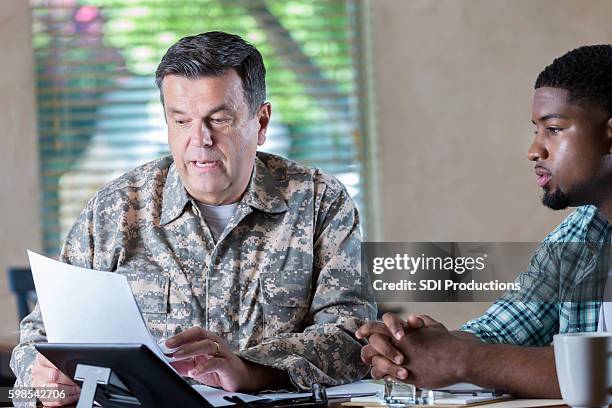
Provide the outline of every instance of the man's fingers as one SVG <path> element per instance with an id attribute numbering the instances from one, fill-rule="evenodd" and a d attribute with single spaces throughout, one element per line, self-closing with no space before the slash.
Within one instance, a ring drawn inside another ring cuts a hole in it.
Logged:
<path id="1" fill-rule="evenodd" d="M 382 374 L 382 376 L 390 376 L 402 380 L 406 380 L 408 377 L 408 371 L 403 367 L 395 364 L 386 358 L 382 356 L 375 356 L 372 360 L 372 364 L 373 370 L 378 374 Z"/>
<path id="2" fill-rule="evenodd" d="M 34 365 L 32 369 L 32 375 L 33 383 L 37 386 L 44 386 L 57 384 L 73 386 L 76 386 L 76 383 L 71 379 L 65 375 L 55 367 L 52 368 L 48 367 L 38 366 Z"/>
<path id="3" fill-rule="evenodd" d="M 376 380 L 384 377 L 386 376 L 382 373 L 378 372 L 378 370 L 374 367 L 373 366 L 370 372 L 371 377 Z"/>
<path id="4" fill-rule="evenodd" d="M 405 333 L 406 324 L 398 315 L 391 313 L 385 313 L 382 318 L 385 324 L 388 329 L 393 335 L 397 340 L 401 340 Z"/>
<path id="5" fill-rule="evenodd" d="M 402 353 L 393 346 L 390 342 L 388 337 L 378 334 L 374 334 L 369 338 L 369 343 L 377 352 L 379 354 L 385 357 L 396 364 L 402 364 L 404 361 L 404 357 Z"/>
<path id="6" fill-rule="evenodd" d="M 36 356 L 36 360 L 35 360 L 40 366 L 45 367 L 55 368 L 55 364 L 54 366 L 43 354 L 39 353 L 37 353 Z"/>
<path id="7" fill-rule="evenodd" d="M 223 354 L 223 350 L 219 342 L 209 339 L 204 339 L 206 340 L 197 341 L 187 344 L 181 347 L 177 352 L 173 353 L 172 357 L 184 357 L 200 355 L 213 356 L 219 356 Z"/>
<path id="8" fill-rule="evenodd" d="M 391 333 L 388 329 L 385 324 L 381 322 L 377 322 L 373 321 L 374 322 L 369 322 L 363 325 L 357 330 L 356 335 L 357 339 L 362 339 L 367 338 L 376 333 L 384 335 L 390 337 L 392 337 Z"/>
<path id="9" fill-rule="evenodd" d="M 54 384 L 69 385 L 74 386 L 76 385 L 74 381 L 63 373 L 58 369 L 54 367 L 55 368 L 49 368 L 45 367 L 46 372 L 48 372 L 47 383 Z"/>
<path id="10" fill-rule="evenodd" d="M 179 374 L 184 376 L 188 375 L 188 372 L 194 368 L 195 364 L 193 359 L 186 359 L 188 360 L 183 360 L 171 362 L 169 363 Z"/>
<path id="11" fill-rule="evenodd" d="M 205 330 L 200 327 L 192 327 L 166 340 L 166 346 L 170 348 L 178 347 L 184 344 L 209 338 L 216 337 L 211 333 Z"/>
<path id="12" fill-rule="evenodd" d="M 407 317 L 408 328 L 415 329 L 423 328 L 427 326 L 425 321 L 424 321 L 420 315 L 416 315 L 412 314 Z"/>
<path id="13" fill-rule="evenodd" d="M 216 372 L 223 373 L 229 368 L 227 362 L 222 358 L 211 358 L 204 361 L 199 361 L 194 368 L 188 373 L 192 378 L 196 378 L 200 376 L 207 375 Z"/>
<path id="14" fill-rule="evenodd" d="M 80 394 L 75 394 L 77 395 L 68 395 L 64 398 L 53 400 L 41 400 L 43 406 L 48 407 L 58 407 L 72 404 L 78 401 L 79 395 Z"/>
<path id="15" fill-rule="evenodd" d="M 427 327 L 440 324 L 440 323 L 429 316 L 427 315 L 419 315 L 418 317 L 423 321 L 426 327 Z"/>
<path id="16" fill-rule="evenodd" d="M 375 348 L 368 344 L 361 349 L 361 359 L 365 364 L 370 365 L 371 365 L 372 358 L 377 355 L 379 355 Z"/>
<path id="17" fill-rule="evenodd" d="M 42 354 L 38 353 L 32 369 L 32 373 L 33 379 L 36 379 L 38 384 L 42 386 L 48 384 L 61 384 L 73 386 L 77 384 L 69 377 L 64 374 L 47 359 Z"/>

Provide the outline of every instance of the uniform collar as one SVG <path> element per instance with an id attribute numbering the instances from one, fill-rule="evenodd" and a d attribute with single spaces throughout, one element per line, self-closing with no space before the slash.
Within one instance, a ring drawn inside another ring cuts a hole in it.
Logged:
<path id="1" fill-rule="evenodd" d="M 163 193 L 162 202 L 162 210 L 160 224 L 164 225 L 179 217 L 187 204 L 191 201 L 191 197 L 187 192 L 180 178 L 178 171 L 174 162 L 173 161 L 169 168 Z"/>
<path id="2" fill-rule="evenodd" d="M 254 165 L 254 169 L 247 189 L 242 199 L 243 202 L 255 209 L 270 213 L 280 213 L 288 210 L 289 208 L 283 194 L 280 189 L 286 182 L 285 175 L 278 175 L 270 168 L 258 157 L 256 156 Z"/>
<path id="3" fill-rule="evenodd" d="M 276 174 L 258 157 L 256 157 L 253 170 L 250 181 L 241 201 L 255 209 L 265 212 L 272 213 L 280 213 L 288 210 L 289 208 L 285 199 L 280 189 L 281 185 L 285 182 L 284 177 Z M 180 216 L 188 203 L 191 203 L 192 199 L 184 187 L 174 161 L 169 168 L 163 193 L 162 202 L 162 211 L 160 223 L 164 225 L 174 220 Z"/>

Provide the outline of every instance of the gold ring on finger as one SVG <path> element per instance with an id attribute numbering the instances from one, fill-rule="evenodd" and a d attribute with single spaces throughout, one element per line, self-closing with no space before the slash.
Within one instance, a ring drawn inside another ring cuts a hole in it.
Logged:
<path id="1" fill-rule="evenodd" d="M 214 354 L 213 353 L 213 357 L 219 357 L 221 354 L 221 348 L 218 342 L 214 341 L 212 342 L 216 345 L 216 350 Z"/>

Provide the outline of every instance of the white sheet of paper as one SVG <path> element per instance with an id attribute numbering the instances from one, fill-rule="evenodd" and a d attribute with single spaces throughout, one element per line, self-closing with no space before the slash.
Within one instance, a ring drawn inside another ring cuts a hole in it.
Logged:
<path id="1" fill-rule="evenodd" d="M 166 363 L 166 358 L 157 345 L 146 326 L 126 278 L 118 274 L 91 270 L 59 262 L 28 250 L 29 258 L 39 303 L 49 342 L 72 343 L 131 343 L 144 344 Z"/>

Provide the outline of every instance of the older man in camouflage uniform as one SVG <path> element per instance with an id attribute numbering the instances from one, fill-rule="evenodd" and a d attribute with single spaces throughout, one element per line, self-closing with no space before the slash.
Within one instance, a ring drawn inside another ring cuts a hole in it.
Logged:
<path id="1" fill-rule="evenodd" d="M 271 113 L 270 104 L 265 102 L 265 71 L 260 53 L 238 36 L 215 32 L 184 38 L 170 48 L 162 60 L 156 74 L 166 117 L 171 155 L 141 166 L 110 183 L 91 199 L 70 232 L 62 249 L 61 260 L 71 264 L 126 275 L 150 330 L 157 339 L 168 338 L 167 346 L 181 348 L 174 356 L 191 357 L 174 365 L 181 374 L 224 389 L 250 391 L 295 385 L 305 389 L 315 382 L 338 384 L 359 379 L 367 373 L 367 366 L 360 362 L 360 345 L 352 334 L 366 320 L 375 318 L 375 310 L 360 272 L 360 236 L 358 214 L 344 187 L 333 177 L 273 155 L 256 152 L 257 146 L 263 144 Z M 67 398 L 47 404 L 73 403 L 78 397 L 79 388 L 34 350 L 33 343 L 47 340 L 39 308 L 21 322 L 21 342 L 14 351 L 11 365 L 18 378 L 17 385 L 29 386 L 58 385 L 67 391 Z M 100 307 L 112 299 L 99 299 Z"/>

